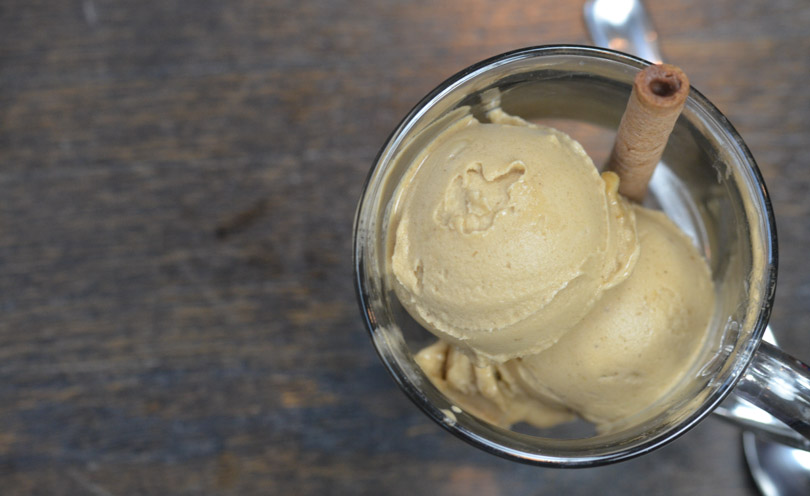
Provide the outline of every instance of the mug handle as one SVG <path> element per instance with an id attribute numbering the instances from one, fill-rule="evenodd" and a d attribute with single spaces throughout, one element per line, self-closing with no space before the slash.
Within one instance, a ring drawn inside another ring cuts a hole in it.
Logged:
<path id="1" fill-rule="evenodd" d="M 713 412 L 720 417 L 754 433 L 794 448 L 810 451 L 810 367 L 801 361 L 787 354 L 771 343 L 763 340 L 748 367 L 728 399 Z"/>

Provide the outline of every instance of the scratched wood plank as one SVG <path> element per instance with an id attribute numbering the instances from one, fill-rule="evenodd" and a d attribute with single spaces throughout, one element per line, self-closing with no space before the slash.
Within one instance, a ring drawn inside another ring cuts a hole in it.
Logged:
<path id="1" fill-rule="evenodd" d="M 404 398 L 380 364 L 361 326 L 350 280 L 351 221 L 361 185 L 379 146 L 407 110 L 438 82 L 476 60 L 518 47 L 546 43 L 587 43 L 578 3 L 474 0 L 469 2 L 338 1 L 80 0 L 7 0 L 0 8 L 0 460 L 0 494 L 178 494 L 525 494 L 552 493 L 757 494 L 743 467 L 736 430 L 711 419 L 674 444 L 641 459 L 594 470 L 560 472 L 515 464 L 476 451 L 441 431 Z M 665 56 L 686 69 L 693 83 L 731 118 L 760 162 L 778 216 L 782 272 L 772 323 L 786 349 L 810 359 L 809 269 L 803 260 L 810 241 L 810 178 L 803 160 L 810 145 L 810 94 L 805 88 L 810 65 L 810 9 L 804 0 L 647 1 L 661 33 Z"/>

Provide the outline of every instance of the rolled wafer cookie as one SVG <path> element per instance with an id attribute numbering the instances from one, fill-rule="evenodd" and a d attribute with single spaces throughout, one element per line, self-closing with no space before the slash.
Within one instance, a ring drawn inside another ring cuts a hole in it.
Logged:
<path id="1" fill-rule="evenodd" d="M 682 110 L 688 95 L 690 86 L 688 78 L 680 68 L 667 64 L 656 64 L 646 68 L 636 75 L 628 104 L 622 117 L 608 164 L 606 169 L 616 172 L 620 178 L 619 192 L 628 198 L 637 202 L 643 201 L 652 174 L 662 155 L 675 123 Z"/>

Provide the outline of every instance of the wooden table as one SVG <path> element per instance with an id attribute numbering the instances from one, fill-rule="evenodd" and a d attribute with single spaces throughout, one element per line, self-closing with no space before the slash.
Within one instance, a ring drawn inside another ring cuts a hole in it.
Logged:
<path id="1" fill-rule="evenodd" d="M 0 8 L 0 475 L 2 495 L 240 494 L 714 494 L 757 494 L 744 465 L 737 429 L 711 418 L 671 445 L 642 458 L 605 468 L 561 471 L 514 464 L 476 450 L 442 431 L 404 397 L 378 361 L 359 318 L 351 277 L 351 223 L 361 186 L 378 148 L 405 112 L 442 79 L 477 60 L 514 48 L 545 43 L 587 43 L 579 2 L 501 0 L 457 2 L 396 1 L 6 0 Z M 649 0 L 667 59 L 683 67 L 697 87 L 728 115 L 757 157 L 778 217 L 781 273 L 772 323 L 783 347 L 810 360 L 810 264 L 810 177 L 806 155 L 810 147 L 810 5 L 804 0 L 755 0 L 749 1 Z"/>

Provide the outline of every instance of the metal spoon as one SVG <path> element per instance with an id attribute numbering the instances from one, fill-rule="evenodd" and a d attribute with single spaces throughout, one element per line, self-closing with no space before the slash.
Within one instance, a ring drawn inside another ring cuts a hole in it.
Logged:
<path id="1" fill-rule="evenodd" d="M 585 23 L 595 45 L 628 53 L 639 57 L 654 63 L 661 63 L 663 59 L 658 44 L 658 35 L 641 1 L 637 0 L 590 0 L 585 3 L 584 10 Z"/>
<path id="2" fill-rule="evenodd" d="M 810 446 L 791 429 L 768 413 L 732 395 L 714 412 L 721 417 L 743 427 L 747 425 L 756 429 L 757 434 L 747 430 L 742 433 L 744 454 L 750 471 L 761 493 L 766 496 L 784 496 L 798 494 L 810 494 Z M 662 57 L 658 42 L 658 35 L 641 0 L 588 0 L 584 6 L 584 17 L 586 26 L 595 45 L 628 53 L 655 63 L 661 63 Z M 764 341 L 775 344 L 773 333 L 767 328 Z"/>

